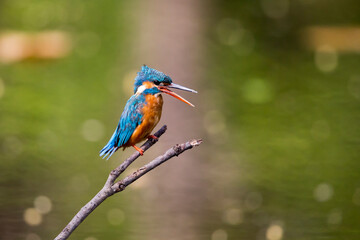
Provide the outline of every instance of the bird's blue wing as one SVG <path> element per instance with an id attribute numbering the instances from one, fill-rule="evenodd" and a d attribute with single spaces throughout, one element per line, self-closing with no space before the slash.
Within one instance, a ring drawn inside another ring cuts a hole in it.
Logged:
<path id="1" fill-rule="evenodd" d="M 133 95 L 128 101 L 121 116 L 117 127 L 115 131 L 107 144 L 100 152 L 100 156 L 104 158 L 108 156 L 108 160 L 114 152 L 128 141 L 135 130 L 137 126 L 141 124 L 143 115 L 142 116 L 141 110 L 143 107 L 145 101 L 145 97 L 141 95 Z"/>

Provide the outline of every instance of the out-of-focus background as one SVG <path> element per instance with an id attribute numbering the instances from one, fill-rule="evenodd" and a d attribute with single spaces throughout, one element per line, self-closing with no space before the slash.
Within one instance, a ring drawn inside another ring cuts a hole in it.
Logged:
<path id="1" fill-rule="evenodd" d="M 54 238 L 75 214 L 103 185 L 110 170 L 132 153 L 133 149 L 118 152 L 108 161 L 99 158 L 98 153 L 113 132 L 126 101 L 132 93 L 132 82 L 141 65 L 146 64 L 170 75 L 176 83 L 198 90 L 199 94 L 181 94 L 198 107 L 192 108 L 166 96 L 162 120 L 158 125 L 168 124 L 168 133 L 129 169 L 129 173 L 173 145 L 194 138 L 204 138 L 203 146 L 187 152 L 145 176 L 123 192 L 107 200 L 86 219 L 74 233 L 70 239 L 98 240 L 103 239 L 160 239 L 219 240 L 244 239 L 269 240 L 292 239 L 359 239 L 360 235 L 360 67 L 360 3 L 354 0 L 334 1 L 315 0 L 171 1 L 164 0 L 134 1 L 97 1 L 1 0 L 0 8 L 0 239 L 9 240 L 17 239 L 38 240 Z"/>

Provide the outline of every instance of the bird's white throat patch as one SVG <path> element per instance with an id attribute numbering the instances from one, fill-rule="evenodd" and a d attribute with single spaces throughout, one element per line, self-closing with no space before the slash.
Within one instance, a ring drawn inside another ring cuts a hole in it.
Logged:
<path id="1" fill-rule="evenodd" d="M 138 95 L 142 93 L 146 90 L 146 86 L 142 85 L 139 87 L 138 88 L 136 94 Z"/>

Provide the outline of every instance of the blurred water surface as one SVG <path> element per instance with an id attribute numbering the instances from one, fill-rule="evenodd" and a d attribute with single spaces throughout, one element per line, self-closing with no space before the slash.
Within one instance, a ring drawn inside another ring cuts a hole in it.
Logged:
<path id="1" fill-rule="evenodd" d="M 194 153 L 199 158 L 198 175 L 206 184 L 201 192 L 196 191 L 187 175 L 173 182 L 174 187 L 189 188 L 189 195 L 179 192 L 164 193 L 157 178 L 150 180 L 147 176 L 118 196 L 114 196 L 99 207 L 74 233 L 72 239 L 166 239 L 158 219 L 176 219 L 179 224 L 173 226 L 175 235 L 170 239 L 208 239 L 215 240 L 238 239 L 358 239 L 360 219 L 360 154 L 359 103 L 360 99 L 359 40 L 358 32 L 360 4 L 355 1 L 261 0 L 257 1 L 196 1 L 197 9 L 201 9 L 202 31 L 185 36 L 202 40 L 201 61 L 195 62 L 201 77 L 190 83 L 198 88 L 199 113 L 193 121 L 200 122 L 193 137 L 204 137 L 204 145 L 180 159 Z M 136 60 L 129 54 L 139 41 L 137 30 L 142 18 L 137 9 L 144 6 L 140 0 L 132 4 L 110 1 L 58 1 L 9 0 L 0 2 L 0 160 L 0 238 L 35 240 L 54 238 L 71 218 L 102 186 L 108 174 L 130 150 L 106 162 L 96 156 L 113 131 L 126 100 L 131 92 L 130 86 L 141 61 L 141 53 Z M 153 204 L 160 199 L 171 202 L 176 198 L 186 198 L 187 207 L 168 208 Z M 164 37 L 164 49 L 155 59 L 171 51 L 166 48 L 185 40 L 180 37 L 176 40 Z M 162 170 L 182 168 L 179 161 L 162 166 Z M 201 193 L 202 207 L 192 203 L 192 198 Z M 166 3 L 153 0 L 153 4 L 162 4 L 159 12 L 168 10 Z M 146 55 L 149 66 L 162 63 Z M 157 27 L 166 27 L 167 22 L 159 21 Z M 169 105 L 180 106 L 174 101 L 166 99 Z M 168 118 L 164 112 L 162 123 L 167 123 Z M 176 65 L 176 55 L 168 58 Z M 147 159 L 142 159 L 137 165 L 142 165 Z M 182 79 L 181 73 L 174 78 Z M 184 230 L 181 235 L 176 229 Z"/>

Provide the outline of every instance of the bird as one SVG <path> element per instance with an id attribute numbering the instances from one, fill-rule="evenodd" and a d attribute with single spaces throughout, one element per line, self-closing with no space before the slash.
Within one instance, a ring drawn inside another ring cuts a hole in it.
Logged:
<path id="1" fill-rule="evenodd" d="M 120 148 L 134 147 L 142 156 L 144 151 L 135 145 L 138 143 L 149 138 L 157 139 L 157 137 L 150 134 L 160 120 L 162 112 L 163 100 L 161 93 L 167 94 L 193 107 L 194 105 L 168 88 L 172 88 L 190 92 L 197 93 L 195 90 L 173 83 L 171 78 L 162 72 L 144 65 L 143 65 L 135 77 L 134 86 L 134 93 L 127 102 L 122 113 L 118 124 L 112 136 L 108 142 L 100 152 L 100 157 L 107 158 L 108 159 Z"/>

